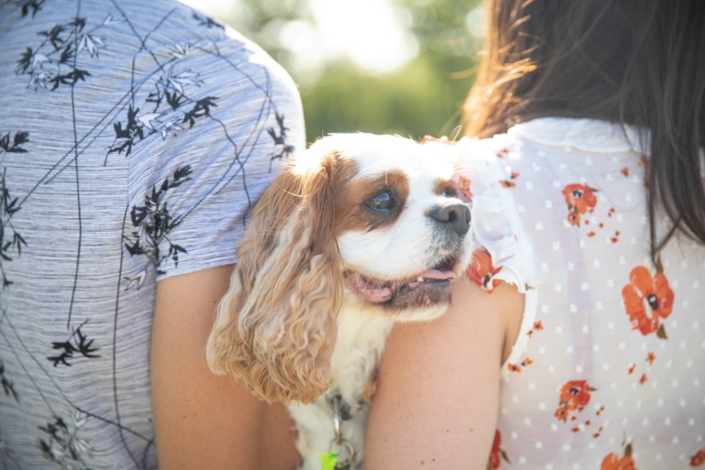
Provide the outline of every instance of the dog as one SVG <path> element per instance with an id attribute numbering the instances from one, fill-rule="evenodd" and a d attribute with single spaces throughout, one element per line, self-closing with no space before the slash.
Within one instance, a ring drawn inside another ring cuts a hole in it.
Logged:
<path id="1" fill-rule="evenodd" d="M 230 287 L 217 309 L 217 317 L 207 345 L 207 360 L 212 372 L 242 378 L 255 395 L 269 402 L 283 401 L 296 424 L 298 448 L 304 470 L 321 469 L 321 455 L 337 454 L 336 468 L 362 468 L 368 407 L 376 384 L 376 369 L 387 337 L 395 322 L 426 322 L 443 315 L 451 301 L 451 282 L 464 273 L 474 251 L 469 209 L 456 192 L 452 146 L 436 142 L 424 144 L 396 136 L 363 134 L 336 134 L 317 141 L 308 150 L 290 159 L 256 206 L 244 234 Z"/>

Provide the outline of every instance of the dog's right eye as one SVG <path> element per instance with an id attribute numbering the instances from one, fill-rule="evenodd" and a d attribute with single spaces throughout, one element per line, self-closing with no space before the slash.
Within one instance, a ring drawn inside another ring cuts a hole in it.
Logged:
<path id="1" fill-rule="evenodd" d="M 365 203 L 368 207 L 374 211 L 379 212 L 385 212 L 389 210 L 392 206 L 392 197 L 389 191 L 385 191 L 368 200 Z"/>

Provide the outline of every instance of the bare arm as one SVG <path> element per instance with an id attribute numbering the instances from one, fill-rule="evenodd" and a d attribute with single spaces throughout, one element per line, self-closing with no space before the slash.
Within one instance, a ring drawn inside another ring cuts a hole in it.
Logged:
<path id="1" fill-rule="evenodd" d="M 366 469 L 440 469 L 457 468 L 478 470 L 486 468 L 496 426 L 499 402 L 500 366 L 515 340 L 523 313 L 524 298 L 513 286 L 502 284 L 490 295 L 466 279 L 460 279 L 453 288 L 453 305 L 443 317 L 429 324 L 410 324 L 396 327 L 390 336 L 380 365 L 379 388 L 372 401 L 366 447 Z"/>
<path id="2" fill-rule="evenodd" d="M 293 445 L 292 422 L 282 404 L 269 405 L 256 399 L 244 386 L 241 381 L 235 382 L 232 378 L 215 376 L 208 368 L 205 357 L 205 346 L 214 318 L 214 308 L 227 289 L 233 265 L 209 269 L 166 279 L 158 283 L 151 351 L 151 376 L 156 438 L 160 469 L 294 469 L 299 457 Z"/>

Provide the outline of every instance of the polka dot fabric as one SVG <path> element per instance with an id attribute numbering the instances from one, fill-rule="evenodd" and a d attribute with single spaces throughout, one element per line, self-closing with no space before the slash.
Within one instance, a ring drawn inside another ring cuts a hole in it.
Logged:
<path id="1" fill-rule="evenodd" d="M 705 467 L 705 289 L 705 248 L 683 237 L 672 241 L 654 264 L 649 257 L 649 230 L 646 206 L 648 154 L 640 149 L 649 148 L 635 130 L 593 119 L 542 118 L 514 126 L 507 134 L 484 140 L 463 139 L 455 147 L 460 154 L 459 193 L 474 205 L 474 230 L 481 247 L 469 269 L 470 277 L 490 293 L 501 280 L 516 285 L 527 297 L 520 335 L 503 369 L 498 427 L 487 468 L 639 470 Z"/>

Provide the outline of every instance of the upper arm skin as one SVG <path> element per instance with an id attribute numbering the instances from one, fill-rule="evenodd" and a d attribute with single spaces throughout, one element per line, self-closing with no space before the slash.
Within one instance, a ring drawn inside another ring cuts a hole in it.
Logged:
<path id="1" fill-rule="evenodd" d="M 373 397 L 369 420 L 365 461 L 367 470 L 421 468 L 485 470 L 495 432 L 499 404 L 500 366 L 515 340 L 523 313 L 524 298 L 514 287 L 503 283 L 490 296 L 464 277 L 453 286 L 453 304 L 444 316 L 428 324 L 397 325 L 389 337 L 381 362 L 378 389 Z"/>
<path id="2" fill-rule="evenodd" d="M 229 265 L 168 278 L 158 283 L 151 349 L 151 380 L 157 450 L 160 469 L 294 469 L 299 458 L 293 442 L 292 422 L 282 404 L 269 405 L 255 398 L 241 382 L 211 373 L 206 363 L 205 348 L 214 318 L 215 306 L 227 290 L 233 266 Z"/>

